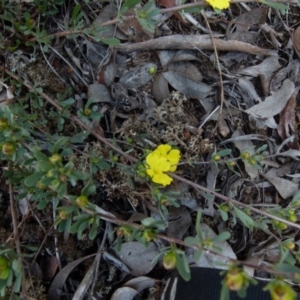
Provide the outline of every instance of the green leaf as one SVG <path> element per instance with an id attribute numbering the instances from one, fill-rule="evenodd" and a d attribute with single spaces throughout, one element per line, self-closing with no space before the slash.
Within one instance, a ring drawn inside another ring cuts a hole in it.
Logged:
<path id="1" fill-rule="evenodd" d="M 6 268 L 8 269 L 4 269 L 0 274 L 0 279 L 5 279 L 3 280 L 7 279 L 11 270 L 12 269 Z"/>
<path id="2" fill-rule="evenodd" d="M 48 161 L 48 158 L 45 154 L 40 151 L 36 149 L 34 149 L 33 152 L 34 157 L 38 160 Z"/>
<path id="3" fill-rule="evenodd" d="M 52 148 L 52 151 L 51 151 L 53 154 L 58 153 L 59 149 L 62 148 L 68 144 L 69 144 L 69 140 L 71 140 L 67 137 L 62 137 L 56 141 Z"/>
<path id="4" fill-rule="evenodd" d="M 42 172 L 36 172 L 32 174 L 25 178 L 24 183 L 27 187 L 31 187 L 36 186 L 37 182 L 40 180 L 44 173 Z"/>
<path id="5" fill-rule="evenodd" d="M 116 251 L 119 252 L 121 251 L 122 242 L 122 238 L 118 236 L 116 242 Z"/>
<path id="6" fill-rule="evenodd" d="M 179 255 L 176 252 L 176 267 L 178 271 L 181 276 L 185 281 L 189 281 L 191 277 L 190 269 L 188 263 L 186 256 L 184 254 L 183 256 Z"/>
<path id="7" fill-rule="evenodd" d="M 133 7 L 138 4 L 141 3 L 141 0 L 126 0 L 122 6 L 120 10 L 119 15 L 123 15 L 129 8 Z"/>
<path id="8" fill-rule="evenodd" d="M 75 143 L 83 143 L 86 138 L 88 137 L 89 133 L 90 132 L 83 132 L 76 134 L 70 138 L 72 139 L 70 140 L 72 144 Z"/>
<path id="9" fill-rule="evenodd" d="M 220 242 L 228 240 L 231 236 L 230 232 L 226 231 L 224 232 L 223 232 L 217 236 L 212 239 L 213 242 Z"/>
<path id="10" fill-rule="evenodd" d="M 88 184 L 82 189 L 81 194 L 86 196 L 87 197 L 88 197 L 96 191 L 96 186 L 94 184 L 90 184 L 90 183 Z"/>
<path id="11" fill-rule="evenodd" d="M 233 207 L 234 211 L 236 215 L 242 222 L 247 228 L 252 229 L 253 229 L 253 228 L 255 224 L 254 220 L 249 216 L 241 210 L 238 208 L 234 206 Z"/>
<path id="12" fill-rule="evenodd" d="M 157 222 L 158 221 L 153 218 L 150 217 L 143 219 L 141 223 L 145 226 L 147 227 L 151 227 L 157 223 Z"/>
<path id="13" fill-rule="evenodd" d="M 60 183 L 57 188 L 56 190 L 58 195 L 57 194 L 58 198 L 63 198 L 67 193 L 67 184 L 65 181 L 64 183 Z"/>
<path id="14" fill-rule="evenodd" d="M 202 253 L 202 249 L 198 249 L 194 254 L 194 261 L 197 262 L 200 260 Z"/>
<path id="15" fill-rule="evenodd" d="M 72 176 L 78 180 L 80 179 L 82 180 L 86 180 L 88 176 L 88 175 L 78 170 L 74 170 L 76 171 L 72 172 Z"/>
<path id="16" fill-rule="evenodd" d="M 201 244 L 203 240 L 202 238 L 200 225 L 202 216 L 202 211 L 200 208 L 197 212 L 197 215 L 195 227 L 197 235 L 197 236 L 200 240 Z"/>
<path id="17" fill-rule="evenodd" d="M 186 8 L 181 11 L 186 12 L 191 14 L 194 13 L 199 13 L 203 8 L 203 6 L 200 6 L 200 5 L 196 7 Z"/>
<path id="18" fill-rule="evenodd" d="M 221 215 L 222 219 L 222 220 L 226 222 L 228 219 L 228 213 L 222 209 L 220 207 L 219 211 Z"/>
<path id="19" fill-rule="evenodd" d="M 37 209 L 38 208 L 40 210 L 44 210 L 48 204 L 48 201 L 44 199 L 42 199 L 38 201 Z"/>
<path id="20" fill-rule="evenodd" d="M 19 292 L 21 287 L 22 279 L 21 273 L 18 273 L 18 275 L 16 277 L 13 288 L 14 292 L 17 293 Z"/>
<path id="21" fill-rule="evenodd" d="M 267 149 L 268 146 L 269 145 L 265 144 L 263 145 L 256 150 L 256 153 L 262 152 Z"/>
<path id="22" fill-rule="evenodd" d="M 101 160 L 99 157 L 99 162 L 97 163 L 97 167 L 98 166 L 100 170 L 109 170 L 110 168 L 110 164 L 106 162 L 106 161 L 101 158 Z"/>
<path id="23" fill-rule="evenodd" d="M 120 40 L 116 38 L 106 38 L 100 37 L 99 39 L 101 42 L 110 46 L 118 46 L 120 44 Z"/>
<path id="24" fill-rule="evenodd" d="M 300 274 L 300 268 L 289 264 L 281 263 L 282 264 L 277 264 L 275 267 L 276 270 L 280 270 L 280 271 L 292 273 L 296 274 Z"/>
<path id="25" fill-rule="evenodd" d="M 230 149 L 226 149 L 222 150 L 216 153 L 222 157 L 227 155 L 231 154 L 232 150 Z"/>
<path id="26" fill-rule="evenodd" d="M 89 233 L 89 238 L 92 240 L 94 240 L 98 233 L 97 227 L 98 229 L 97 223 L 95 220 L 92 225 L 92 227 Z"/>
<path id="27" fill-rule="evenodd" d="M 81 5 L 78 3 L 73 10 L 71 19 L 74 23 L 76 20 L 76 19 L 81 11 Z"/>
<path id="28" fill-rule="evenodd" d="M 226 283 L 222 282 L 222 286 L 219 300 L 230 300 L 230 295 L 229 290 L 225 284 Z"/>
<path id="29" fill-rule="evenodd" d="M 186 245 L 191 247 L 192 246 L 200 245 L 200 243 L 199 239 L 196 238 L 191 236 L 189 236 L 185 238 L 184 242 Z"/>
<path id="30" fill-rule="evenodd" d="M 264 0 L 260 0 L 258 1 L 270 7 L 275 9 L 286 10 L 288 9 L 288 6 L 284 5 L 286 4 L 275 2 L 271 2 Z"/>
<path id="31" fill-rule="evenodd" d="M 289 206 L 292 206 L 296 204 L 298 207 L 297 203 L 298 204 L 299 201 L 300 203 L 300 190 L 298 191 L 297 191 L 293 197 L 291 202 L 290 202 Z"/>
<path id="32" fill-rule="evenodd" d="M 44 172 L 47 172 L 51 170 L 52 168 L 53 170 L 53 165 L 48 161 L 39 161 L 38 165 L 38 169 Z"/>

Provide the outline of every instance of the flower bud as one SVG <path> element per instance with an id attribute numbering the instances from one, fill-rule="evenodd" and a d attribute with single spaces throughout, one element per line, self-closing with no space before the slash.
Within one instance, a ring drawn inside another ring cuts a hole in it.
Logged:
<path id="1" fill-rule="evenodd" d="M 176 255 L 176 253 L 172 251 L 171 251 L 167 253 L 166 253 L 163 259 L 163 264 L 165 269 L 169 270 L 174 268 L 176 265 L 177 260 Z"/>
<path id="2" fill-rule="evenodd" d="M 155 74 L 157 70 L 156 67 L 152 66 L 153 67 L 150 67 L 148 71 L 150 75 L 154 75 Z"/>
<path id="3" fill-rule="evenodd" d="M 229 212 L 229 206 L 226 204 L 222 204 L 220 207 L 220 209 L 226 212 Z"/>
<path id="4" fill-rule="evenodd" d="M 142 237 L 145 241 L 150 242 L 153 240 L 155 240 L 156 236 L 154 232 L 151 230 L 145 230 L 143 233 Z"/>
<path id="5" fill-rule="evenodd" d="M 69 179 L 68 178 L 65 174 L 61 174 L 60 173 L 59 178 L 61 182 L 65 182 Z"/>
<path id="6" fill-rule="evenodd" d="M 255 165 L 257 162 L 254 158 L 250 157 L 249 159 L 248 157 L 248 163 L 251 165 Z"/>
<path id="7" fill-rule="evenodd" d="M 7 129 L 9 124 L 8 125 L 8 120 L 4 118 L 0 118 L 0 130 L 4 130 Z"/>
<path id="8" fill-rule="evenodd" d="M 295 248 L 295 242 L 294 244 L 293 240 L 289 240 L 291 239 L 285 241 L 284 240 L 283 245 L 286 247 L 290 250 L 294 250 Z"/>
<path id="9" fill-rule="evenodd" d="M 243 286 L 244 282 L 244 276 L 242 273 L 242 271 L 237 268 L 235 268 L 233 269 L 228 271 L 225 278 L 225 284 L 229 290 L 235 291 L 239 291 Z"/>
<path id="10" fill-rule="evenodd" d="M 76 204 L 81 208 L 83 208 L 87 206 L 89 202 L 87 197 L 83 195 L 82 195 L 78 197 L 75 201 Z"/>
<path id="11" fill-rule="evenodd" d="M 53 154 L 49 159 L 49 161 L 53 164 L 57 162 L 61 162 L 62 160 L 62 159 L 61 155 L 57 154 Z"/>
<path id="12" fill-rule="evenodd" d="M 232 160 L 231 160 L 227 161 L 227 163 L 228 167 L 232 168 L 236 166 L 236 161 Z"/>
<path id="13" fill-rule="evenodd" d="M 271 283 L 271 286 L 269 287 L 272 300 L 294 300 L 295 298 L 295 293 L 289 284 L 283 281 L 279 281 L 279 280 L 274 283 Z"/>
<path id="14" fill-rule="evenodd" d="M 217 154 L 213 154 L 212 156 L 212 160 L 215 162 L 217 162 L 221 160 L 221 156 L 220 155 L 216 153 Z"/>
<path id="15" fill-rule="evenodd" d="M 117 231 L 117 236 L 121 237 L 125 236 L 123 237 L 128 237 L 132 234 L 132 230 L 130 228 L 123 226 L 122 226 L 118 228 Z"/>
<path id="16" fill-rule="evenodd" d="M 240 156 L 241 158 L 245 160 L 245 159 L 249 159 L 251 155 L 248 151 L 243 151 Z"/>
<path id="17" fill-rule="evenodd" d="M 49 178 L 54 177 L 54 171 L 53 170 L 49 170 L 46 174 L 46 177 Z"/>
<path id="18" fill-rule="evenodd" d="M 65 210 L 61 210 L 59 213 L 60 218 L 63 220 L 69 219 L 67 218 L 69 217 Z"/>
<path id="19" fill-rule="evenodd" d="M 296 223 L 298 219 L 296 215 L 290 215 L 288 218 L 288 220 L 295 223 L 295 221 Z"/>
<path id="20" fill-rule="evenodd" d="M 8 259 L 4 256 L 0 256 L 0 279 L 7 279 L 7 278 L 9 274 L 9 263 Z"/>
<path id="21" fill-rule="evenodd" d="M 38 189 L 42 189 L 41 190 L 46 188 L 47 186 L 44 184 L 39 180 L 36 184 L 36 186 Z"/>
<path id="22" fill-rule="evenodd" d="M 167 206 L 171 205 L 170 204 L 170 203 L 167 198 L 163 197 L 160 201 L 161 204 Z"/>
<path id="23" fill-rule="evenodd" d="M 282 222 L 279 222 L 277 226 L 280 230 L 286 230 L 288 227 L 288 225 Z"/>
<path id="24" fill-rule="evenodd" d="M 2 153 L 6 155 L 12 155 L 15 151 L 15 145 L 9 142 L 7 142 L 3 144 L 2 149 Z"/>
<path id="25" fill-rule="evenodd" d="M 91 109 L 87 108 L 85 108 L 83 112 L 84 115 L 88 117 L 91 115 L 92 111 Z"/>
<path id="26" fill-rule="evenodd" d="M 295 209 L 296 208 L 300 207 L 300 199 L 295 199 L 297 200 L 293 201 L 292 205 Z"/>

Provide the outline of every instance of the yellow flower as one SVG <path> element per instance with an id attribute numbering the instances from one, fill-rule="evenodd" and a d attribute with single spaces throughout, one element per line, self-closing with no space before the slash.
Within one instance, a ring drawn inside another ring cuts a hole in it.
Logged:
<path id="1" fill-rule="evenodd" d="M 153 182 L 160 184 L 164 186 L 168 185 L 172 182 L 172 178 L 163 172 L 174 172 L 180 159 L 180 151 L 172 148 L 170 145 L 160 145 L 152 152 L 147 155 L 146 160 L 146 172 L 151 178 Z"/>
<path id="2" fill-rule="evenodd" d="M 171 167 L 169 171 L 172 172 L 176 171 L 177 165 L 180 159 L 180 151 L 172 148 L 170 145 L 167 144 L 163 145 L 158 146 L 156 150 L 153 150 L 162 157 L 166 158 L 170 163 L 171 165 Z"/>
<path id="3" fill-rule="evenodd" d="M 170 162 L 165 159 L 166 158 L 159 156 L 157 153 L 153 152 L 146 157 L 146 163 L 147 163 L 149 167 L 146 171 L 147 173 L 151 178 L 153 182 L 164 185 L 164 186 L 169 185 L 172 181 L 173 179 L 169 176 L 168 175 L 163 173 L 163 172 L 167 172 L 169 171 L 171 167 Z"/>
<path id="4" fill-rule="evenodd" d="M 228 289 L 234 291 L 239 291 L 243 286 L 245 281 L 243 272 L 237 268 L 235 268 L 228 271 L 225 278 L 225 283 Z"/>
<path id="5" fill-rule="evenodd" d="M 296 299 L 295 294 L 295 293 L 289 284 L 283 281 L 277 280 L 274 282 L 272 282 L 267 285 L 266 289 L 270 290 L 271 298 L 273 300 L 292 300 Z"/>
<path id="6" fill-rule="evenodd" d="M 230 1 L 228 0 L 206 0 L 212 7 L 218 9 L 222 10 L 223 9 L 227 9 L 230 5 Z"/>

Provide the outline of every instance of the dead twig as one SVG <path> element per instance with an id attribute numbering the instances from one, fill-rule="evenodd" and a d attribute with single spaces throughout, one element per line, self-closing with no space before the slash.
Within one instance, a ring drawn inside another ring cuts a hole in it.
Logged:
<path id="1" fill-rule="evenodd" d="M 169 36 L 161 37 L 142 42 L 131 44 L 124 44 L 116 46 L 116 49 L 123 52 L 130 52 L 144 50 L 155 50 L 178 49 L 194 49 L 196 48 L 204 50 L 214 50 L 214 45 L 212 39 L 210 35 L 173 35 Z M 277 56 L 277 51 L 262 48 L 246 43 L 240 41 L 232 40 L 227 41 L 219 38 L 214 38 L 215 47 L 219 51 L 236 51 L 243 52 L 251 54 L 258 54 L 268 56 Z"/>
<path id="2" fill-rule="evenodd" d="M 19 262 L 21 268 L 22 278 L 22 288 L 21 295 L 25 297 L 26 291 L 25 280 L 24 266 L 22 258 L 23 257 L 21 249 L 19 233 L 18 229 L 18 225 L 16 208 L 16 204 L 14 200 L 14 196 L 12 183 L 10 182 L 9 181 L 9 186 L 10 204 L 12 219 L 13 227 L 14 239 Z M 9 162 L 8 167 L 10 172 L 13 172 L 13 167 L 12 162 Z"/>
<path id="3" fill-rule="evenodd" d="M 219 60 L 217 48 L 215 42 L 215 40 L 212 33 L 211 28 L 206 16 L 205 12 L 202 10 L 201 9 L 201 14 L 205 20 L 207 26 L 209 30 L 209 32 L 213 46 L 215 57 L 217 63 L 217 67 L 219 75 L 220 81 L 220 109 L 219 113 L 218 120 L 216 123 L 214 130 L 215 131 L 217 130 L 222 114 L 224 102 L 224 88 L 222 74 L 221 68 Z"/>

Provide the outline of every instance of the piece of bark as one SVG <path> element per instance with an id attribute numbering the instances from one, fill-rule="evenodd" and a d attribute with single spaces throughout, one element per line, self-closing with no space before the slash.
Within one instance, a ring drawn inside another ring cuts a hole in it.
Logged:
<path id="1" fill-rule="evenodd" d="M 154 50 L 177 49 L 192 49 L 213 50 L 214 48 L 211 37 L 210 35 L 173 35 L 169 36 L 161 37 L 138 43 L 130 44 L 123 44 L 116 46 L 117 49 L 123 52 L 129 52 L 143 50 Z M 214 38 L 214 42 L 217 50 L 222 51 L 236 51 L 245 52 L 251 54 L 257 54 L 269 56 L 273 55 L 278 56 L 277 51 L 262 48 L 243 42 L 232 40 L 228 41 L 218 38 Z"/>

